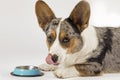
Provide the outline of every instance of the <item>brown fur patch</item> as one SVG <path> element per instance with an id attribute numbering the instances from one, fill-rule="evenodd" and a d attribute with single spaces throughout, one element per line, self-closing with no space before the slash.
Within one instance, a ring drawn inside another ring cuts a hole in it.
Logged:
<path id="1" fill-rule="evenodd" d="M 77 38 L 74 38 L 70 40 L 69 48 L 67 49 L 67 53 L 72 54 L 76 52 L 77 50 L 78 52 L 79 46 L 78 48 L 79 44 L 78 45 L 79 41 Z"/>
<path id="2" fill-rule="evenodd" d="M 59 38 L 61 46 L 61 47 L 65 48 L 65 49 L 69 47 L 69 42 L 67 43 L 63 43 L 63 41 L 66 37 L 69 38 L 66 34 L 66 30 L 65 32 L 64 30 L 60 32 Z"/>
<path id="3" fill-rule="evenodd" d="M 59 37 L 61 42 L 62 40 L 66 35 L 66 32 L 64 30 L 60 32 L 60 36 Z"/>
<path id="4" fill-rule="evenodd" d="M 103 72 L 102 71 L 102 66 L 100 64 L 96 63 L 87 63 L 83 64 L 76 64 L 75 67 L 77 70 L 78 72 L 79 70 L 80 75 L 83 76 L 101 76 Z"/>
<path id="5" fill-rule="evenodd" d="M 57 31 L 53 30 L 51 32 L 47 34 L 47 39 L 46 43 L 47 41 L 48 50 L 50 50 L 50 46 L 51 47 L 53 43 L 56 38 L 56 32 Z"/>

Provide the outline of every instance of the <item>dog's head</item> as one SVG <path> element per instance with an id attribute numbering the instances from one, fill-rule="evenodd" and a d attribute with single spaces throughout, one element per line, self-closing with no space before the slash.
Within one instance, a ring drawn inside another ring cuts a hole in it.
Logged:
<path id="1" fill-rule="evenodd" d="M 81 37 L 81 33 L 85 30 L 84 29 L 88 27 L 90 14 L 90 7 L 88 3 L 89 2 L 83 1 L 79 2 L 75 7 L 68 18 L 67 18 L 62 21 L 61 22 L 61 18 L 56 18 L 56 17 L 53 12 L 46 3 L 41 0 L 40 0 L 38 1 L 37 2 L 35 8 L 38 21 L 38 22 L 40 26 L 46 34 L 47 38 L 47 44 L 49 52 L 48 57 L 47 55 L 46 62 L 49 64 L 58 64 L 63 62 L 66 56 L 66 54 L 73 54 L 79 51 L 80 51 L 83 46 L 83 41 Z"/>

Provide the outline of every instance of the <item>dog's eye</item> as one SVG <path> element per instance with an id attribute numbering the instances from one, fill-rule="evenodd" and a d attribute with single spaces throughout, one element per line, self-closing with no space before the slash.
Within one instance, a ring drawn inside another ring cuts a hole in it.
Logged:
<path id="1" fill-rule="evenodd" d="M 51 37 L 53 36 L 49 36 L 47 39 L 49 43 L 51 43 L 55 40 Z"/>
<path id="2" fill-rule="evenodd" d="M 66 37 L 62 40 L 63 43 L 67 43 L 71 40 L 67 37 Z"/>

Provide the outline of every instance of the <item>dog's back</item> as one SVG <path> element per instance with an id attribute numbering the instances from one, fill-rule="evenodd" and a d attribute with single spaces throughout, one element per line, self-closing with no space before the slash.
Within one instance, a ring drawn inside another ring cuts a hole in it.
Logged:
<path id="1" fill-rule="evenodd" d="M 106 73 L 111 72 L 120 72 L 120 27 L 116 28 L 109 27 L 103 28 L 95 27 L 97 34 L 99 42 L 99 46 L 98 47 L 95 51 L 95 52 L 99 52 L 101 54 L 96 57 L 98 58 L 92 58 L 103 65 L 103 70 L 105 73 L 108 72 Z"/>

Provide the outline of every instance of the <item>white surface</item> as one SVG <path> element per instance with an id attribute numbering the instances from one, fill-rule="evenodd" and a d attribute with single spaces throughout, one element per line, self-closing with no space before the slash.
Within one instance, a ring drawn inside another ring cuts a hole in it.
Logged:
<path id="1" fill-rule="evenodd" d="M 0 80 L 46 80 L 57 80 L 57 79 L 54 75 L 50 72 L 45 73 L 45 75 L 41 77 L 28 78 L 20 77 L 15 77 L 10 75 L 10 71 L 11 73 L 15 67 L 21 65 L 38 65 L 45 62 L 44 60 L 47 55 L 47 48 L 45 42 L 45 35 L 39 27 L 37 21 L 34 10 L 34 7 L 36 0 L 0 0 Z M 104 25 L 113 26 L 119 26 L 120 24 L 120 4 L 119 6 L 120 0 L 89 0 L 90 4 L 91 4 L 92 12 L 91 17 L 90 24 L 100 26 L 106 26 Z M 57 17 L 61 17 L 65 18 L 65 17 L 69 16 L 69 15 L 71 11 L 74 7 L 80 0 L 45 0 L 49 5 L 55 13 Z M 114 80 L 120 80 L 120 74 L 106 74 L 106 75 L 98 77 L 82 77 L 66 79 L 67 80 Z M 62 80 L 60 79 L 58 79 L 58 80 Z"/>

